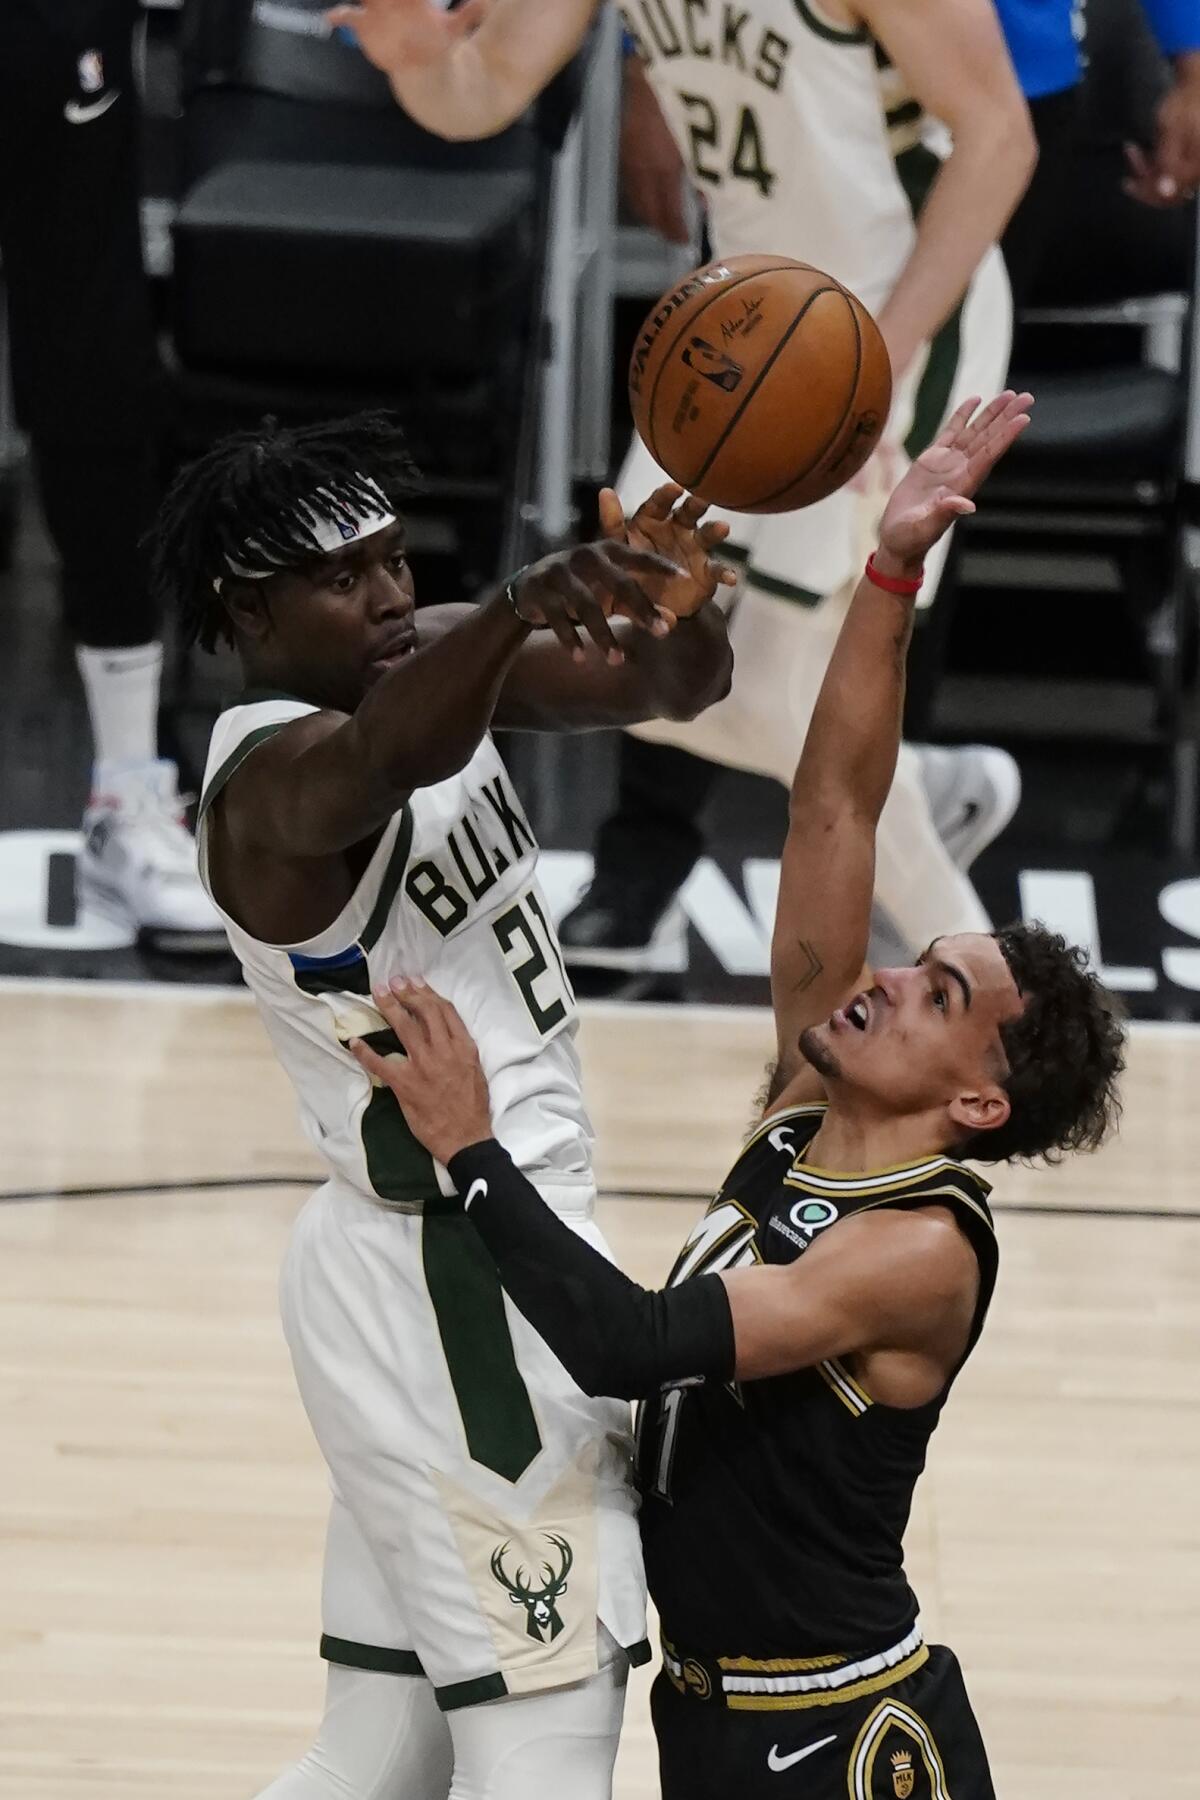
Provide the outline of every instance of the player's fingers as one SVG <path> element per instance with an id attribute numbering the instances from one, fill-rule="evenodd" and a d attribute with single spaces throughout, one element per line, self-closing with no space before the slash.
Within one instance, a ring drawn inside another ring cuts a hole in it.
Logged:
<path id="1" fill-rule="evenodd" d="M 666 636 L 666 630 L 661 620 L 658 607 L 636 578 L 611 561 L 593 578 L 611 602 L 609 610 L 617 611 L 640 628 L 656 636 Z M 683 572 L 676 570 L 676 577 Z"/>
<path id="2" fill-rule="evenodd" d="M 652 636 L 661 637 L 668 635 L 669 627 L 663 620 L 661 607 L 652 601 L 636 581 L 630 576 L 614 573 L 607 583 L 613 601 L 612 610 Z"/>
<path id="3" fill-rule="evenodd" d="M 572 620 L 563 614 L 556 612 L 548 616 L 546 624 L 560 645 L 573 661 L 581 663 L 586 660 L 586 653 Z"/>
<path id="4" fill-rule="evenodd" d="M 959 435 L 956 447 L 970 458 L 979 445 L 984 442 L 997 421 L 1007 412 L 1015 396 L 1012 390 L 1006 390 L 984 405 Z"/>
<path id="5" fill-rule="evenodd" d="M 710 559 L 706 565 L 709 579 L 717 584 L 732 587 L 738 585 L 739 575 L 736 569 L 725 563 Z"/>
<path id="6" fill-rule="evenodd" d="M 374 989 L 373 997 L 379 1011 L 407 1054 L 419 1057 L 428 1047 L 428 1032 L 423 1020 L 408 1007 L 405 1001 L 406 980 L 395 977 L 388 985 Z"/>
<path id="7" fill-rule="evenodd" d="M 1016 394 L 1006 395 L 1004 406 L 998 407 L 995 402 L 981 418 L 979 428 L 971 432 L 968 440 L 962 446 L 969 467 L 987 452 L 994 440 L 1003 433 L 1010 421 L 1025 412 L 1025 406 Z"/>
<path id="8" fill-rule="evenodd" d="M 396 991 L 397 983 L 379 984 L 373 990 L 373 999 L 377 1009 L 386 1023 L 398 1036 L 405 1031 L 411 1032 L 411 1025 Z"/>
<path id="9" fill-rule="evenodd" d="M 604 537 L 623 540 L 626 527 L 626 523 L 623 506 L 615 490 L 610 487 L 605 487 L 600 490 L 598 498 L 598 511 L 600 531 Z"/>
<path id="10" fill-rule="evenodd" d="M 637 509 L 634 518 L 644 517 L 663 522 L 669 517 L 676 502 L 685 491 L 679 484 L 668 482 L 656 489 Z"/>
<path id="11" fill-rule="evenodd" d="M 624 660 L 624 654 L 619 643 L 612 632 L 604 607 L 594 594 L 589 593 L 586 601 L 580 601 L 577 617 L 582 630 L 586 633 L 612 666 L 619 666 Z"/>
<path id="12" fill-rule="evenodd" d="M 1018 410 L 1011 410 L 996 423 L 986 439 L 975 449 L 968 462 L 967 480 L 962 484 L 965 491 L 973 492 L 994 465 L 1030 423 L 1030 415 L 1026 408 L 1032 405 L 1032 396 L 1026 395 L 1018 397 L 1025 404 Z"/>
<path id="13" fill-rule="evenodd" d="M 707 510 L 709 503 L 689 493 L 674 510 L 674 518 L 677 523 L 682 525 L 687 529 L 694 529 Z"/>
<path id="14" fill-rule="evenodd" d="M 686 570 L 679 562 L 659 552 L 640 549 L 625 543 L 606 541 L 600 551 L 602 560 L 637 578 L 658 582 L 674 580 L 686 575 Z"/>
<path id="15" fill-rule="evenodd" d="M 981 402 L 980 396 L 972 396 L 966 400 L 956 409 L 935 441 L 937 447 L 954 447 L 957 443 L 960 435 L 968 425 L 972 415 Z"/>
<path id="16" fill-rule="evenodd" d="M 401 984 L 400 995 L 403 1005 L 423 1026 L 427 1034 L 430 1049 L 435 1052 L 444 1052 L 452 1048 L 449 1015 L 453 1010 L 451 1003 L 426 984 L 418 980 L 410 980 Z"/>
<path id="17" fill-rule="evenodd" d="M 727 539 L 732 527 L 725 521 L 711 520 L 705 522 L 699 529 L 697 535 L 701 543 L 706 549 L 713 548 Z"/>
<path id="18" fill-rule="evenodd" d="M 333 29 L 344 28 L 353 31 L 355 26 L 365 14 L 365 5 L 339 5 L 326 12 L 324 16 L 327 24 Z"/>
<path id="19" fill-rule="evenodd" d="M 348 1043 L 348 1049 L 358 1063 L 373 1080 L 390 1086 L 388 1062 L 359 1038 L 351 1038 Z"/>
<path id="20" fill-rule="evenodd" d="M 945 515 L 965 516 L 976 511 L 975 503 L 967 496 L 948 490 L 941 490 L 934 503 L 935 510 Z"/>
<path id="21" fill-rule="evenodd" d="M 472 1053 L 478 1060 L 478 1047 L 456 1007 L 451 1002 L 443 1000 L 443 1006 L 445 1019 L 450 1040 L 455 1050 L 461 1054 Z"/>
<path id="22" fill-rule="evenodd" d="M 551 630 L 561 646 L 576 661 L 585 661 L 585 652 L 574 627 L 580 601 L 586 602 L 591 599 L 590 589 L 565 566 L 560 565 L 551 572 L 547 581 L 548 597 L 543 606 L 543 622 Z"/>

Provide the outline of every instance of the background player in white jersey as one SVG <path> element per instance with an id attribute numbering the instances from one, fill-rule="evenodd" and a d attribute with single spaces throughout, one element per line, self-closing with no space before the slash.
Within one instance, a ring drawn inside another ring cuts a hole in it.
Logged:
<path id="1" fill-rule="evenodd" d="M 644 1659 L 644 1587 L 631 1491 L 627 1410 L 586 1398 L 502 1293 L 446 1177 L 348 1053 L 349 1038 L 396 1047 L 371 998 L 371 981 L 398 968 L 436 980 L 477 1032 L 496 1099 L 498 1131 L 549 1204 L 594 1241 L 590 1127 L 580 1092 L 572 997 L 536 878 L 536 844 L 487 731 L 492 723 L 536 729 L 584 728 L 702 707 L 727 689 L 731 661 L 723 614 L 711 599 L 727 572 L 709 558 L 725 528 L 698 524 L 703 507 L 667 486 L 626 522 L 611 490 L 600 497 L 607 538 L 537 562 L 478 607 L 435 607 L 416 614 L 398 509 L 412 472 L 396 425 L 381 415 L 291 431 L 268 428 L 223 441 L 179 477 L 162 511 L 154 552 L 158 581 L 209 649 L 222 636 L 237 645 L 248 690 L 216 721 L 198 829 L 202 871 L 330 1177 L 299 1216 L 282 1273 L 283 1319 L 303 1399 L 331 1472 L 333 1495 L 323 1595 L 323 1653 L 333 1666 L 325 1724 L 313 1754 L 268 1790 L 273 1800 L 445 1800 L 452 1762 L 455 1800 L 514 1800 L 536 1792 L 599 1800 L 609 1793 L 627 1662 Z"/>
<path id="2" fill-rule="evenodd" d="M 906 462 L 927 446 L 966 393 L 995 391 L 1006 372 L 1011 334 L 1007 284 L 995 241 L 1029 178 L 1035 151 L 1026 110 L 989 0 L 631 0 L 621 9 L 660 104 L 707 204 L 711 245 L 718 256 L 768 251 L 794 256 L 834 273 L 876 313 L 892 359 L 897 391 L 883 446 L 860 484 L 800 513 L 760 519 L 728 514 L 745 578 L 731 627 L 739 667 L 730 697 L 694 725 L 652 725 L 638 734 L 789 783 L 826 664 L 886 498 Z M 446 16 L 431 0 L 368 0 L 330 15 L 353 27 L 365 52 L 388 73 L 399 101 L 424 125 L 452 137 L 480 137 L 507 124 L 578 45 L 595 0 L 501 0 Z M 877 895 L 904 944 L 918 949 L 938 929 L 981 929 L 988 921 L 971 883 L 938 837 L 915 751 L 904 747 L 878 837 Z M 590 936 L 602 954 L 612 947 L 612 911 L 646 856 L 630 852 L 584 916 L 563 923 L 571 959 L 586 962 Z M 660 476 L 644 447 L 636 443 L 618 485 L 623 495 Z M 1008 791 L 993 795 L 996 827 L 1017 803 L 1016 766 L 998 757 L 990 764 Z M 947 546 L 942 542 L 932 559 L 923 600 L 932 600 Z M 931 142 L 933 120 L 949 130 L 952 148 L 943 161 Z M 960 844 L 964 864 L 980 843 L 975 835 Z"/>

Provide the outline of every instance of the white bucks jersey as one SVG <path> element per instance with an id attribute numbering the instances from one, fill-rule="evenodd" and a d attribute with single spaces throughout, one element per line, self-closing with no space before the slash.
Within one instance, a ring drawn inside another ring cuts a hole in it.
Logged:
<path id="1" fill-rule="evenodd" d="M 265 945 L 223 914 L 229 935 L 279 1057 L 297 1092 L 306 1130 L 333 1170 L 364 1192 L 401 1205 L 450 1189 L 447 1177 L 414 1139 L 390 1090 L 373 1087 L 346 1048 L 358 1036 L 384 1054 L 399 1047 L 371 1002 L 371 986 L 395 976 L 420 977 L 455 1005 L 477 1044 L 491 1095 L 496 1134 L 521 1166 L 557 1184 L 588 1180 L 592 1132 L 581 1099 L 574 1000 L 536 875 L 537 845 L 493 743 L 486 738 L 461 774 L 418 792 L 389 822 L 350 900 L 331 926 L 305 942 Z M 295 699 L 250 699 L 222 713 L 214 728 L 202 796 L 199 841 L 201 871 L 209 887 L 205 820 L 213 800 L 247 755 L 283 725 L 316 709 Z"/>
<path id="2" fill-rule="evenodd" d="M 814 0 L 625 0 L 621 10 L 691 174 L 706 199 L 714 254 L 780 253 L 830 272 L 876 309 L 893 289 L 915 242 L 914 213 L 939 163 L 922 141 L 922 111 L 864 29 L 850 30 L 823 15 Z"/>

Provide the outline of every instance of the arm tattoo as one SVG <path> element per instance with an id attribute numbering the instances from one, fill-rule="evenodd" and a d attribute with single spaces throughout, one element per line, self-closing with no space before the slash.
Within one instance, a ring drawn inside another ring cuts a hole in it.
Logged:
<path id="1" fill-rule="evenodd" d="M 799 976 L 791 985 L 792 994 L 798 994 L 807 990 L 823 972 L 823 965 L 812 943 L 804 940 L 796 940 L 796 948 L 803 955 L 806 964 Z"/>

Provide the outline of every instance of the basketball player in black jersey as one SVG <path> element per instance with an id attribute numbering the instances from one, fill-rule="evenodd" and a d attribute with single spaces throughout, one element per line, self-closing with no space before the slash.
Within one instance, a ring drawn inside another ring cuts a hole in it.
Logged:
<path id="1" fill-rule="evenodd" d="M 885 512 L 878 550 L 852 601 L 825 679 L 794 784 L 771 960 L 779 1055 L 762 1118 L 660 1293 L 640 1290 L 552 1216 L 491 1134 L 488 1095 L 472 1043 L 456 1013 L 429 990 L 398 982 L 376 997 L 408 1054 L 385 1062 L 363 1048 L 359 1060 L 397 1094 L 411 1127 L 448 1170 L 516 1302 L 586 1391 L 644 1399 L 639 1458 L 647 1573 L 663 1624 L 663 1666 L 652 1697 L 665 1800 L 993 1800 L 986 1755 L 954 1654 L 924 1642 L 901 1551 L 914 1488 L 948 1391 L 981 1332 L 998 1266 L 986 1181 L 959 1160 L 1000 1161 L 1096 1147 L 1115 1118 L 1123 1038 L 1111 1004 L 1079 953 L 1039 926 L 934 941 L 915 966 L 864 975 L 876 828 L 899 744 L 904 662 L 922 559 L 1025 423 L 1030 396 L 1005 394 L 974 418 L 968 405 L 905 477 Z"/>

